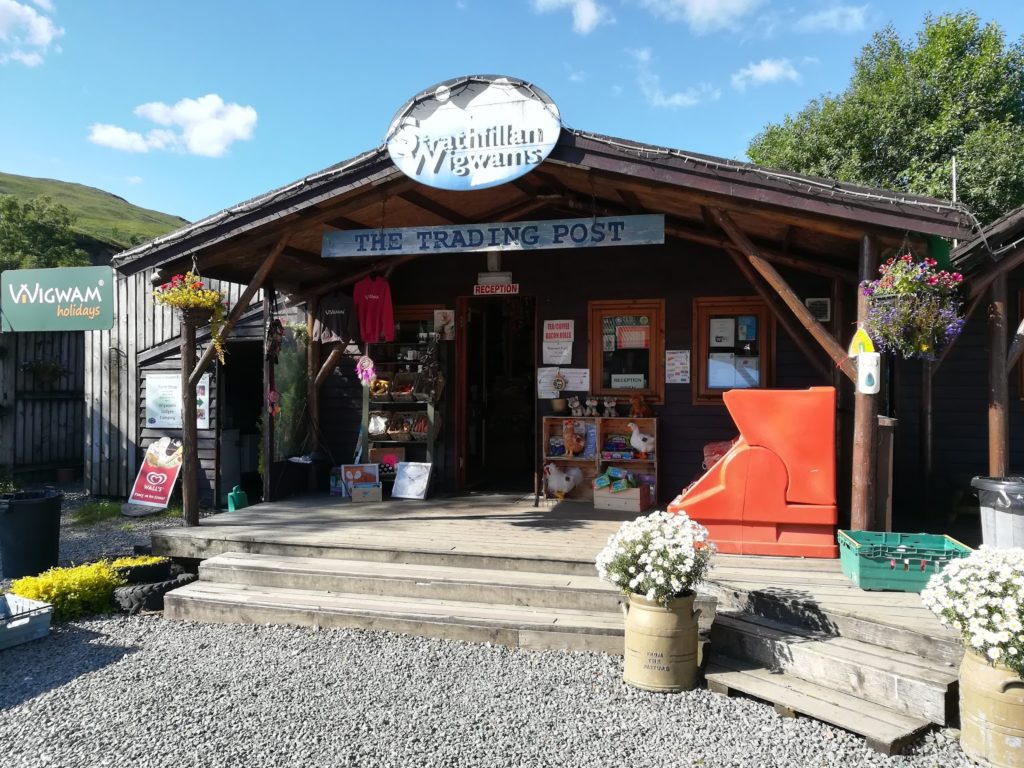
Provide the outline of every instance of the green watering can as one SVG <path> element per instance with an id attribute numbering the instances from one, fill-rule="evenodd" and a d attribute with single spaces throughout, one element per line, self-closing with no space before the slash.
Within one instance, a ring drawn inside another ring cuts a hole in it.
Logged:
<path id="1" fill-rule="evenodd" d="M 247 494 L 242 490 L 240 486 L 235 486 L 231 492 L 227 495 L 228 503 L 228 511 L 233 511 L 242 509 L 248 506 Z"/>

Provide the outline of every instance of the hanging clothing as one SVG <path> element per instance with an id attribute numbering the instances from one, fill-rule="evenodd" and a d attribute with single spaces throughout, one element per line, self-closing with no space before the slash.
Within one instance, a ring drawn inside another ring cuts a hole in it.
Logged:
<path id="1" fill-rule="evenodd" d="M 314 320 L 313 333 L 313 340 L 326 343 L 339 342 L 347 344 L 360 341 L 357 317 L 353 298 L 339 291 L 328 295 L 321 298 L 317 315 Z"/>
<path id="2" fill-rule="evenodd" d="M 383 335 L 385 341 L 394 341 L 395 331 L 390 288 L 386 279 L 371 275 L 359 281 L 354 288 L 353 295 L 362 341 L 366 343 L 378 343 Z"/>

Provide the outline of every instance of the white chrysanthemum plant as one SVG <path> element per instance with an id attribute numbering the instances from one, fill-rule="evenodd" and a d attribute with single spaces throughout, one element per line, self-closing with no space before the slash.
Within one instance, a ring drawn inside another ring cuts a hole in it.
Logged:
<path id="1" fill-rule="evenodd" d="M 961 633 L 966 648 L 994 663 L 1009 667 L 1024 679 L 1024 549 L 992 549 L 983 547 L 965 558 L 954 560 L 933 576 L 921 594 L 923 605 L 937 615 L 942 623 Z"/>
<path id="2" fill-rule="evenodd" d="M 622 524 L 597 557 L 596 564 L 600 578 L 613 584 L 626 594 L 634 594 L 666 605 L 670 600 L 688 595 L 705 580 L 716 548 L 709 540 L 707 529 L 689 518 L 685 513 L 673 514 L 657 511 Z"/>

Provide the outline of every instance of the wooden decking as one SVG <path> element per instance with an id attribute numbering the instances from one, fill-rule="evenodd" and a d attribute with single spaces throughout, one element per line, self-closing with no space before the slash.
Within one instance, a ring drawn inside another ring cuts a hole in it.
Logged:
<path id="1" fill-rule="evenodd" d="M 441 563 L 471 567 L 520 567 L 521 560 L 528 560 L 532 571 L 574 572 L 584 576 L 594 576 L 594 557 L 622 522 L 635 514 L 600 510 L 579 502 L 544 503 L 534 508 L 532 496 L 472 495 L 423 501 L 394 500 L 376 504 L 353 504 L 341 498 L 313 497 L 259 505 L 202 519 L 200 527 L 163 530 L 154 536 L 154 546 L 161 554 L 200 559 L 227 552 L 252 552 L 345 558 L 356 548 L 366 560 L 366 550 L 379 552 L 380 560 L 393 560 L 396 552 L 402 552 L 406 562 Z M 949 646 L 956 655 L 954 636 L 921 606 L 919 596 L 913 593 L 861 591 L 842 575 L 838 560 L 826 560 L 718 555 L 708 588 L 724 605 L 741 610 L 767 601 L 799 614 L 802 623 L 824 631 L 849 621 L 880 625 L 886 633 L 901 633 Z"/>

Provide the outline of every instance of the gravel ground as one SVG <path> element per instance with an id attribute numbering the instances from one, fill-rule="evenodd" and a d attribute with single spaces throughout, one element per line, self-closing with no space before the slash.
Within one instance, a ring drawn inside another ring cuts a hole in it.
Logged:
<path id="1" fill-rule="evenodd" d="M 968 765 L 952 733 L 931 732 L 900 757 L 886 758 L 868 749 L 860 738 L 811 720 L 779 718 L 770 706 L 743 698 L 726 698 L 701 690 L 670 696 L 648 693 L 623 685 L 621 660 L 597 654 L 516 651 L 498 647 L 360 631 L 261 626 L 225 626 L 166 621 L 159 615 L 101 617 L 54 626 L 50 637 L 0 652 L 0 763 L 21 768 L 92 768 L 96 766 L 246 766 L 471 767 L 612 766 L 766 766 L 910 766 L 944 768 Z M 65 488 L 60 550 L 61 565 L 132 553 L 133 545 L 148 544 L 150 531 L 182 524 L 175 518 L 120 518 L 82 527 L 71 524 L 70 512 L 89 498 L 78 488 Z"/>
<path id="2" fill-rule="evenodd" d="M 157 614 L 78 621 L 56 628 L 49 638 L 6 650 L 0 656 L 0 751 L 4 764 L 18 767 L 189 766 L 343 766 L 407 768 L 425 766 L 562 766 L 659 768 L 663 766 L 913 766 L 945 768 L 968 765 L 952 735 L 929 733 L 903 756 L 887 758 L 868 750 L 862 739 L 811 720 L 779 718 L 769 706 L 743 698 L 730 699 L 701 690 L 678 695 L 651 694 L 623 685 L 621 660 L 597 654 L 517 651 L 497 647 L 362 631 L 258 626 L 224 626 L 166 621 Z"/>

